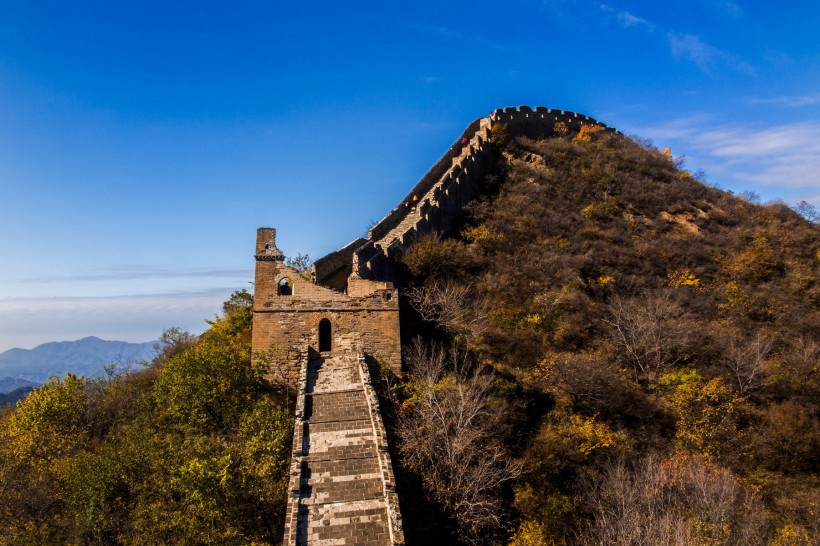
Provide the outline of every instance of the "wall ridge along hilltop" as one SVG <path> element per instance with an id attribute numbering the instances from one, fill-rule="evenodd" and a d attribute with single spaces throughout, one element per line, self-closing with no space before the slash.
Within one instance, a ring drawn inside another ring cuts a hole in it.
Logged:
<path id="1" fill-rule="evenodd" d="M 310 275 L 285 265 L 283 253 L 276 247 L 276 229 L 258 228 L 256 241 L 252 341 L 254 359 L 268 364 L 268 378 L 298 392 L 284 544 L 290 545 L 362 544 L 368 546 L 390 546 L 403 544 L 403 534 L 386 435 L 369 369 L 398 375 L 402 373 L 398 290 L 395 285 L 395 266 L 407 246 L 423 234 L 446 233 L 458 222 L 467 203 L 481 192 L 499 152 L 491 141 L 494 126 L 504 125 L 508 138 L 523 136 L 535 138 L 553 135 L 558 121 L 575 133 L 586 123 L 609 128 L 586 116 L 561 110 L 522 107 L 497 109 L 490 116 L 472 121 L 463 134 L 396 207 L 369 230 L 367 239 L 360 238 L 314 262 Z"/>
<path id="2" fill-rule="evenodd" d="M 600 126 L 607 130 L 614 131 L 591 117 L 573 112 L 542 107 L 519 106 L 495 109 L 487 118 L 480 118 L 470 123 L 458 139 L 402 200 L 399 204 L 369 230 L 367 239 L 357 239 L 341 249 L 321 258 L 314 263 L 313 272 L 317 283 L 344 291 L 351 279 L 359 278 L 394 282 L 396 278 L 393 266 L 407 245 L 419 236 L 435 232 L 445 234 L 462 214 L 464 206 L 482 189 L 497 152 L 490 142 L 493 126 L 501 124 L 506 126 L 508 137 L 525 136 L 535 138 L 553 135 L 556 123 L 563 122 L 571 132 L 577 132 L 584 124 Z"/>

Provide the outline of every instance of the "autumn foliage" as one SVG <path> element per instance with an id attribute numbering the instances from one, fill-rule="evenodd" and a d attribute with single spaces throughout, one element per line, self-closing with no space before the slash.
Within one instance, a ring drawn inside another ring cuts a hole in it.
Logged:
<path id="1" fill-rule="evenodd" d="M 198 339 L 177 329 L 166 330 L 156 359 L 141 369 L 109 369 L 107 377 L 87 379 L 68 375 L 50 380 L 0 417 L 0 544 L 238 544 L 278 542 L 282 534 L 293 417 L 268 394 L 260 368 L 250 364 L 251 295 L 241 290 L 225 304 L 225 314 L 211 322 L 211 328 Z"/>
<path id="2" fill-rule="evenodd" d="M 454 343 L 467 346 L 474 360 L 492 372 L 502 391 L 516 394 L 502 419 L 526 433 L 515 435 L 499 424 L 495 436 L 522 470 L 505 494 L 514 509 L 506 521 L 509 544 L 811 544 L 818 536 L 820 489 L 820 358 L 817 334 L 820 329 L 818 266 L 820 243 L 818 227 L 780 203 L 758 205 L 708 185 L 650 146 L 585 126 L 577 133 L 558 126 L 552 139 L 507 141 L 486 194 L 473 201 L 466 221 L 444 237 L 423 239 L 403 256 L 411 282 L 409 303 Z"/>

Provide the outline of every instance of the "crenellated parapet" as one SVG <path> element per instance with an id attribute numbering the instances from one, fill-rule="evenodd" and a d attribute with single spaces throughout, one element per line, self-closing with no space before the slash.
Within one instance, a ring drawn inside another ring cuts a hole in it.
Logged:
<path id="1" fill-rule="evenodd" d="M 451 170 L 467 152 L 475 152 L 467 149 L 477 134 L 482 142 L 488 138 L 489 134 L 486 125 L 483 132 L 481 125 L 484 118 L 480 118 L 473 121 L 456 141 L 410 191 L 396 208 L 395 208 L 369 230 L 368 235 L 369 240 L 378 240 L 388 233 L 403 217 L 406 211 L 402 209 L 404 203 L 412 203 L 414 197 L 425 195 L 441 180 L 443 176 Z"/>
<path id="2" fill-rule="evenodd" d="M 396 207 L 370 229 L 366 240 L 359 239 L 342 249 L 319 260 L 314 271 L 316 282 L 342 290 L 346 278 L 394 281 L 393 266 L 407 245 L 420 236 L 434 232 L 447 232 L 463 213 L 464 205 L 481 191 L 498 152 L 497 148 L 490 143 L 494 125 L 504 124 L 508 138 L 523 136 L 531 138 L 542 138 L 555 135 L 556 124 L 563 123 L 570 132 L 578 132 L 583 125 L 595 125 L 614 131 L 591 117 L 573 112 L 543 107 L 520 106 L 495 109 L 488 117 L 476 119 L 469 125 L 458 139 L 420 180 Z"/>
<path id="3" fill-rule="evenodd" d="M 490 118 L 494 123 L 502 123 L 507 125 L 510 136 L 519 136 L 542 137 L 554 135 L 554 125 L 560 122 L 564 123 L 571 132 L 580 130 L 581 125 L 597 125 L 609 130 L 613 130 L 604 124 L 589 116 L 569 111 L 548 108 L 541 106 L 533 108 L 525 106 L 509 107 L 496 109 L 491 113 Z"/>

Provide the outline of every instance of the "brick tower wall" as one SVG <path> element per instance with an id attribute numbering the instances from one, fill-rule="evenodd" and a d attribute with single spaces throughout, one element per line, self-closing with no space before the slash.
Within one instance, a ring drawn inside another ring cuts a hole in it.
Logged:
<path id="1" fill-rule="evenodd" d="M 397 373 L 401 372 L 401 353 L 399 331 L 399 312 L 398 291 L 388 283 L 369 284 L 369 292 L 362 291 L 361 297 L 355 297 L 315 284 L 281 261 L 281 252 L 275 247 L 275 229 L 259 228 L 257 235 L 257 243 L 252 350 L 259 357 L 260 352 L 267 351 L 271 358 L 270 376 L 274 379 L 283 380 L 294 386 L 298 378 L 300 364 L 310 350 L 319 352 L 319 321 L 329 319 L 331 326 L 331 352 L 342 350 L 359 351 L 377 359 Z M 280 280 L 288 278 L 291 295 L 280 294 Z"/>

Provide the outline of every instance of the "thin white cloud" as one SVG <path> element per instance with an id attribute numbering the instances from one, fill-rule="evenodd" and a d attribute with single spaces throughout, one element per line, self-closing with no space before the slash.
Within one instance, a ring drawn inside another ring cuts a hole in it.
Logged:
<path id="1" fill-rule="evenodd" d="M 207 327 L 205 320 L 213 317 L 221 311 L 221 306 L 234 290 L 230 288 L 215 288 L 196 292 L 151 295 L 147 296 L 27 298 L 0 300 L 0 352 L 14 347 L 30 348 L 42 343 L 53 341 L 75 340 L 91 335 L 106 339 L 135 342 L 142 342 L 156 339 L 165 328 L 178 326 L 198 334 Z"/>
<path id="2" fill-rule="evenodd" d="M 737 18 L 743 16 L 743 10 L 739 5 L 734 2 L 730 1 L 721 1 L 714 4 L 726 14 L 732 17 Z"/>
<path id="3" fill-rule="evenodd" d="M 597 5 L 600 10 L 606 14 L 608 18 L 612 18 L 625 28 L 642 27 L 650 31 L 654 29 L 654 26 L 650 22 L 643 18 L 635 15 L 628 11 L 614 8 L 608 4 L 602 3 L 598 3 Z"/>
<path id="4" fill-rule="evenodd" d="M 104 281 L 121 281 L 155 279 L 215 278 L 252 277 L 253 270 L 227 269 L 206 269 L 174 270 L 136 266 L 121 267 L 97 273 L 81 273 L 70 275 L 54 276 L 20 279 L 14 282 L 27 283 L 51 283 L 61 281 L 78 281 L 82 282 L 91 281 L 95 282 Z"/>
<path id="5" fill-rule="evenodd" d="M 688 150 L 688 155 L 695 155 L 708 166 L 709 171 L 740 181 L 748 181 L 765 187 L 814 192 L 820 187 L 820 122 L 804 122 L 765 126 L 741 125 L 737 126 L 715 125 L 705 115 L 641 130 L 640 134 L 647 136 L 660 145 L 675 144 Z"/>
<path id="6" fill-rule="evenodd" d="M 716 48 L 704 43 L 698 36 L 689 34 L 669 33 L 668 37 L 673 57 L 677 60 L 681 58 L 685 58 L 692 61 L 704 72 L 710 72 L 717 59 L 721 56 L 721 52 Z"/>
<path id="7" fill-rule="evenodd" d="M 253 279 L 253 271 L 241 269 L 208 269 L 204 268 L 176 269 L 168 269 L 145 266 L 124 266 L 102 270 L 85 272 L 56 272 L 52 275 L 14 278 L 0 278 L 0 301 L 18 300 L 25 298 L 41 299 L 46 298 L 60 298 L 68 295 L 85 298 L 102 297 L 149 297 L 160 294 L 194 293 L 225 286 L 246 287 Z"/>
<path id="8" fill-rule="evenodd" d="M 618 13 L 618 18 L 621 22 L 625 28 L 644 26 L 650 30 L 654 27 L 646 19 L 636 16 L 627 11 L 622 12 Z"/>
<path id="9" fill-rule="evenodd" d="M 818 104 L 820 104 L 820 93 L 814 93 L 816 94 L 788 96 L 782 96 L 767 98 L 750 98 L 745 101 L 749 104 L 756 105 L 764 105 L 768 104 L 796 108 Z"/>
<path id="10" fill-rule="evenodd" d="M 675 60 L 685 59 L 691 61 L 703 72 L 710 75 L 723 68 L 730 68 L 738 72 L 749 74 L 753 74 L 755 69 L 751 64 L 739 57 L 706 43 L 697 35 L 673 32 L 667 34 L 672 55 Z"/>
<path id="11" fill-rule="evenodd" d="M 796 60 L 783 51 L 768 49 L 762 56 L 762 60 L 769 64 L 779 67 L 791 66 L 795 64 Z"/>
<path id="12" fill-rule="evenodd" d="M 702 10 L 703 13 L 711 16 L 714 15 L 736 19 L 744 16 L 744 9 L 737 3 L 730 0 L 696 0 L 691 4 L 699 4 L 690 7 L 698 10 Z"/>

